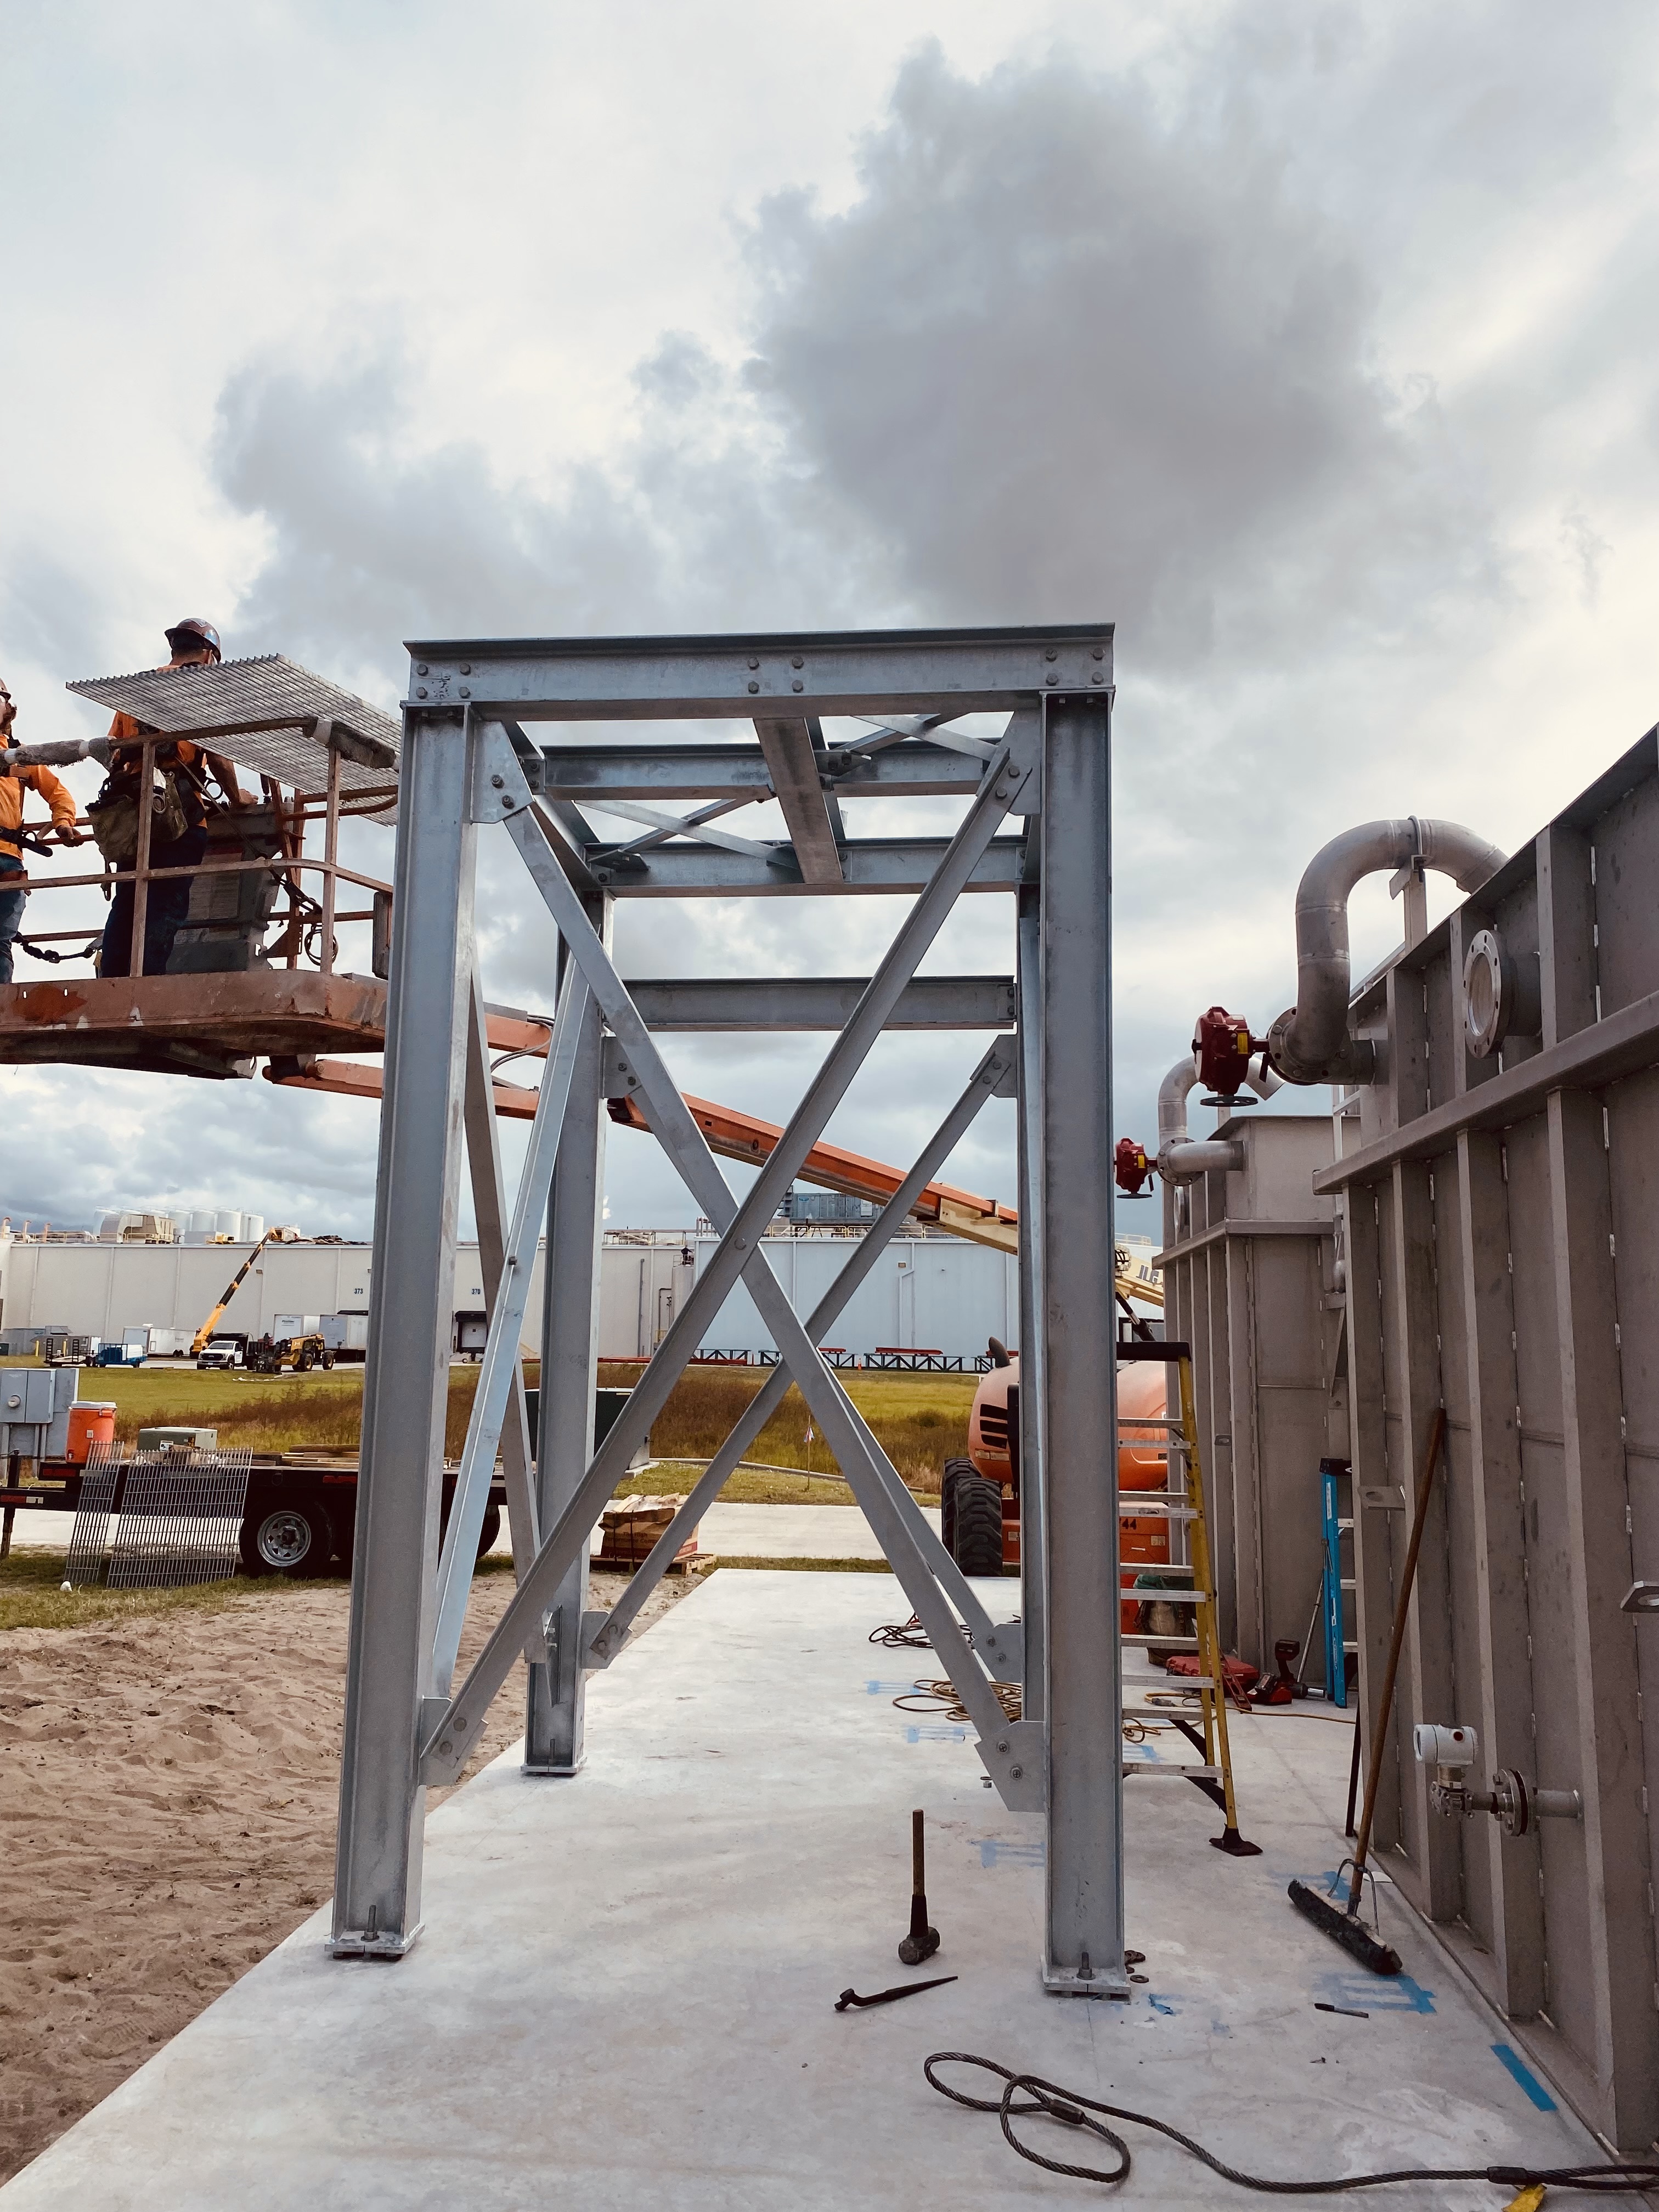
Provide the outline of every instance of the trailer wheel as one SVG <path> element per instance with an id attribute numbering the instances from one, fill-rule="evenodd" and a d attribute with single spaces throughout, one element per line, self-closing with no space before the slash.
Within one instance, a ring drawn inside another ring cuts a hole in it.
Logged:
<path id="1" fill-rule="evenodd" d="M 245 1571 L 254 1577 L 279 1573 L 289 1578 L 315 1578 L 326 1575 L 335 1540 L 328 1516 L 320 1504 L 292 1499 L 273 1503 L 268 1501 L 246 1516 L 240 1533 L 239 1549 Z"/>
<path id="2" fill-rule="evenodd" d="M 948 1554 L 955 1559 L 956 1508 L 957 1483 L 963 1475 L 972 1476 L 977 1473 L 970 1458 L 957 1457 L 945 1461 L 941 1480 L 941 1536 Z"/>
<path id="3" fill-rule="evenodd" d="M 488 1507 L 482 1524 L 476 1557 L 480 1561 L 492 1548 L 498 1538 L 501 1528 L 501 1511 L 497 1505 L 492 1502 Z"/>
<path id="4" fill-rule="evenodd" d="M 975 1470 L 957 1476 L 954 1490 L 955 1501 L 952 1557 L 964 1575 L 970 1577 L 1000 1577 L 1003 1570 L 1002 1521 L 1002 1495 L 1000 1485 Z"/>

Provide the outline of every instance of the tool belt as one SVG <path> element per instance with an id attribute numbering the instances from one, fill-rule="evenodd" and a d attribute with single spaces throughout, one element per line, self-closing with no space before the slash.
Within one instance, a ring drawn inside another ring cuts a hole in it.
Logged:
<path id="1" fill-rule="evenodd" d="M 118 865 L 137 858 L 139 820 L 137 794 L 128 778 L 119 784 L 110 777 L 87 808 L 94 838 L 105 860 Z M 173 773 L 167 773 L 151 797 L 151 845 L 175 843 L 185 835 L 190 824 Z"/>

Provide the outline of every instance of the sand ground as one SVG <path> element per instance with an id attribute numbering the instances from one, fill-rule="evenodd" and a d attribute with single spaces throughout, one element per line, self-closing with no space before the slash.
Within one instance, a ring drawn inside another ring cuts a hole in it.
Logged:
<path id="1" fill-rule="evenodd" d="M 15 2173 L 303 1920 L 331 1890 L 349 1589 L 341 1586 L 253 1589 L 219 1613 L 177 1613 L 64 1630 L 15 1630 L 0 1641 L 0 2180 Z M 466 1774 L 492 1759 L 522 1731 L 522 1664 L 500 1693 Z M 493 1575 L 477 1583 L 460 1662 L 475 1653 L 512 1595 L 511 1576 Z M 689 1580 L 673 1576 L 654 1592 L 641 1629 L 684 1595 Z M 591 1603 L 608 1607 L 626 1577 L 595 1573 Z"/>

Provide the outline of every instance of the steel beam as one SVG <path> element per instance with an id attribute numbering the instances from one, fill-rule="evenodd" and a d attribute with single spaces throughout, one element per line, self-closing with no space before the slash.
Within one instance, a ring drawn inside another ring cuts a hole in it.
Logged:
<path id="1" fill-rule="evenodd" d="M 1042 751 L 1040 1113 L 1043 1326 L 1046 1340 L 1042 1447 L 1047 1494 L 1048 1685 L 1048 1837 L 1043 1984 L 1057 1994 L 1128 1997 L 1123 1952 L 1119 1538 L 1115 1461 L 1116 1370 L 1109 1352 L 1115 1303 L 1111 1111 L 1109 711 L 1105 699 L 1057 700 L 1045 714 Z"/>
<path id="2" fill-rule="evenodd" d="M 675 801 L 762 803 L 772 796 L 768 763 L 758 744 L 693 744 L 591 746 L 556 743 L 544 749 L 539 777 L 529 770 L 532 784 L 549 798 L 597 807 L 607 799 L 658 804 Z M 840 796 L 882 798 L 971 796 L 977 787 L 984 755 L 976 746 L 971 759 L 937 737 L 838 748 L 825 755 L 824 768 Z"/>
<path id="3" fill-rule="evenodd" d="M 489 1014 L 476 969 L 472 981 L 464 1115 L 467 1152 L 487 1315 L 492 1316 L 501 1287 L 509 1222 L 500 1150 L 497 1091 L 490 1079 Z M 521 1366 L 514 1364 L 509 1402 L 501 1431 L 501 1456 L 515 1572 L 523 1572 L 540 1547 L 532 1476 L 532 1455 L 528 1430 Z M 379 1088 L 381 1071 L 362 1070 Z M 538 1041 L 544 1046 L 547 1034 L 544 1030 Z"/>
<path id="4" fill-rule="evenodd" d="M 826 886 L 805 881 L 789 848 L 781 845 L 773 860 L 673 842 L 623 860 L 598 847 L 585 856 L 594 884 L 608 887 L 616 896 L 682 898 L 797 896 L 823 892 Z M 836 890 L 873 896 L 911 894 L 924 890 L 949 847 L 945 838 L 850 839 L 840 848 L 843 877 Z M 1022 839 L 1000 837 L 990 842 L 963 889 L 969 891 L 1009 892 L 1021 881 Z"/>
<path id="5" fill-rule="evenodd" d="M 837 1031 L 843 1028 L 869 983 L 866 976 L 629 980 L 628 990 L 647 1029 L 655 1032 Z M 1006 975 L 915 977 L 902 993 L 885 1025 L 889 1030 L 1008 1029 L 1015 1025 L 1014 983 Z"/>
<path id="6" fill-rule="evenodd" d="M 590 1006 L 587 988 L 579 975 L 567 975 L 561 995 L 502 1261 L 502 1283 L 493 1305 L 439 1566 L 439 1599 L 433 1663 L 434 1691 L 447 1695 L 452 1680 L 501 1432 L 520 1370 L 521 1334 L 538 1238 L 550 1192 L 579 1047 Z"/>
<path id="7" fill-rule="evenodd" d="M 460 1137 L 475 947 L 472 910 L 475 842 L 469 803 L 473 737 L 451 716 L 409 715 L 402 760 L 386 1052 L 386 1095 L 380 1121 L 374 1257 L 352 1588 L 331 1947 L 336 1956 L 399 1957 L 418 1933 L 424 1795 L 416 1769 L 421 1702 L 429 1692 L 441 1487 L 447 1412 Z"/>
<path id="8" fill-rule="evenodd" d="M 581 1026 L 574 1079 L 547 1218 L 538 1461 L 538 1506 L 544 1525 L 551 1525 L 579 1485 L 592 1457 L 599 1354 L 599 1273 L 603 1239 L 605 1152 L 608 1125 L 603 1102 L 603 1038 L 600 1009 L 590 1000 Z M 524 1763 L 528 1772 L 565 1777 L 578 1771 L 586 1750 L 583 1626 L 588 1602 L 588 1550 L 584 1543 L 563 1574 L 540 1621 L 547 1662 L 530 1666 Z M 610 902 L 595 901 L 586 911 L 602 943 L 610 943 Z M 562 942 L 560 955 L 568 974 L 576 972 Z"/>
<path id="9" fill-rule="evenodd" d="M 820 777 L 821 736 L 816 749 L 809 723 L 799 718 L 763 718 L 755 723 L 773 793 L 779 802 L 803 880 L 814 887 L 836 887 L 844 880 L 836 840 L 836 821 L 829 811 Z"/>
<path id="10" fill-rule="evenodd" d="M 1056 627 L 555 639 L 410 641 L 410 703 L 416 707 L 446 707 L 525 720 L 724 719 L 770 713 L 878 715 L 994 712 L 1059 692 L 1109 691 L 1112 678 L 1112 625 L 1100 623 Z"/>
<path id="11" fill-rule="evenodd" d="M 1041 1099 L 1042 1018 L 1040 902 L 1035 889 L 1021 893 L 1016 930 L 1019 1015 L 1018 1172 L 1022 1235 L 1018 1277 L 1020 1360 L 1018 1443 L 1021 1519 L 1021 1612 L 1024 1626 L 1023 1717 L 1040 1724 L 1046 1723 L 1048 1702 L 1046 1523 L 1043 1443 L 1045 1385 Z"/>

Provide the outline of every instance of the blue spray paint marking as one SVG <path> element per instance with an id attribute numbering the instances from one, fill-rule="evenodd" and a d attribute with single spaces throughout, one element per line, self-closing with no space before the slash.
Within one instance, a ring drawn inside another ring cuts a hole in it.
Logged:
<path id="1" fill-rule="evenodd" d="M 963 1727 L 945 1724 L 909 1725 L 904 1730 L 905 1741 L 913 1745 L 926 1741 L 965 1742 L 968 1739 L 968 1731 Z"/>
<path id="2" fill-rule="evenodd" d="M 889 1681 L 871 1679 L 866 1681 L 866 1694 L 872 1696 L 916 1695 L 916 1686 L 914 1680 L 896 1680 Z"/>
<path id="3" fill-rule="evenodd" d="M 1540 2111 L 1552 2112 L 1558 2110 L 1557 2104 L 1537 2078 L 1511 2047 L 1503 2043 L 1492 2046 L 1494 2054 L 1505 2069 L 1515 2080 L 1534 2107 Z"/>
<path id="4" fill-rule="evenodd" d="M 1154 2012 L 1168 2017 L 1173 2017 L 1176 2014 L 1175 2005 L 1149 1990 L 1147 1994 L 1147 2003 Z"/>
<path id="5" fill-rule="evenodd" d="M 1327 2001 L 1346 2008 L 1371 2012 L 1401 2012 L 1427 2016 L 1435 2013 L 1434 1992 L 1420 1986 L 1407 1974 L 1381 1978 L 1366 1973 L 1348 1973 L 1338 1971 L 1320 1976 L 1316 1984 L 1316 1994 Z"/>
<path id="6" fill-rule="evenodd" d="M 997 1838 L 981 1838 L 977 1840 L 982 1869 L 992 1869 L 1002 1865 L 1042 1867 L 1046 1864 L 1046 1843 L 1042 1840 L 1010 1842 Z"/>
<path id="7" fill-rule="evenodd" d="M 1138 1764 L 1156 1765 L 1166 1764 L 1163 1755 L 1150 1741 L 1126 1748 L 1124 1753 L 1124 1765 Z"/>

